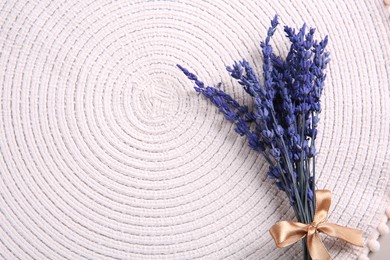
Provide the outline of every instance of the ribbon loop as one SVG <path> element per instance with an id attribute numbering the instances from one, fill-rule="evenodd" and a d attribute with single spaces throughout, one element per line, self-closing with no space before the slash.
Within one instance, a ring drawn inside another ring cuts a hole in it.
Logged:
<path id="1" fill-rule="evenodd" d="M 362 232 L 363 231 L 352 228 L 342 226 L 332 223 L 323 223 L 318 227 L 318 231 L 324 233 L 328 235 L 342 239 L 354 245 L 362 247 L 364 246 L 364 244 L 361 237 L 362 237 Z"/>
<path id="2" fill-rule="evenodd" d="M 279 248 L 288 246 L 296 242 L 305 237 L 307 237 L 307 244 L 310 255 L 312 259 L 332 259 L 320 238 L 319 233 L 320 232 L 342 239 L 356 246 L 363 246 L 362 231 L 353 228 L 345 227 L 335 224 L 326 222 L 327 217 L 331 202 L 331 192 L 328 190 L 317 190 L 315 194 L 316 204 L 315 215 L 311 224 L 306 224 L 298 222 L 286 221 L 282 221 L 272 226 L 269 231 L 274 240 L 277 247 Z"/>
<path id="3" fill-rule="evenodd" d="M 313 222 L 317 223 L 324 222 L 327 218 L 328 212 L 330 208 L 331 202 L 331 192 L 328 190 L 317 190 L 315 193 L 316 206 L 314 215 Z"/>
<path id="4" fill-rule="evenodd" d="M 307 227 L 304 223 L 294 222 L 282 221 L 272 226 L 274 227 L 270 230 L 272 237 L 273 237 L 278 248 L 280 248 L 288 246 L 292 244 L 293 244 L 301 239 L 306 236 L 307 232 Z"/>

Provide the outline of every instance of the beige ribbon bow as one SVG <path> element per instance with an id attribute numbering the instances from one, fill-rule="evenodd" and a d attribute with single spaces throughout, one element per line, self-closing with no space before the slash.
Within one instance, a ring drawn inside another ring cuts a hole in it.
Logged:
<path id="1" fill-rule="evenodd" d="M 316 206 L 313 222 L 310 224 L 306 224 L 298 222 L 286 221 L 282 221 L 274 225 L 269 231 L 274 240 L 277 247 L 280 248 L 288 246 L 296 242 L 305 237 L 307 237 L 307 244 L 308 250 L 312 259 L 332 259 L 320 238 L 319 232 L 322 232 L 331 236 L 339 238 L 357 246 L 364 246 L 362 238 L 362 231 L 355 229 L 346 227 L 331 223 L 325 222 L 326 220 L 331 203 L 331 192 L 328 190 L 318 190 L 315 192 Z"/>

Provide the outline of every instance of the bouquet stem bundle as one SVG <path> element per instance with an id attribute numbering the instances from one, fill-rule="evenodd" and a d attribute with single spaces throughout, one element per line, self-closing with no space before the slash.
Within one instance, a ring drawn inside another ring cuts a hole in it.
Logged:
<path id="1" fill-rule="evenodd" d="M 247 137 L 250 148 L 262 154 L 269 163 L 268 177 L 275 180 L 276 187 L 285 192 L 299 222 L 308 224 L 312 223 L 315 211 L 315 160 L 317 152 L 315 146 L 319 116 L 321 109 L 320 100 L 326 76 L 324 72 L 330 60 L 329 53 L 325 51 L 329 37 L 319 41 L 313 40 L 315 28 L 306 29 L 306 24 L 297 31 L 287 26 L 284 27 L 284 31 L 291 44 L 290 49 L 285 59 L 274 54 L 270 41 L 276 30 L 279 18 L 275 16 L 267 32 L 267 37 L 260 45 L 263 56 L 263 75 L 264 82 L 261 82 L 249 63 L 245 59 L 225 68 L 229 73 L 254 100 L 252 108 L 240 104 L 218 87 L 206 86 L 197 76 L 180 65 L 177 65 L 187 77 L 195 83 L 195 90 L 211 101 L 224 115 L 225 119 L 235 124 L 235 130 L 239 135 Z M 310 259 L 305 240 L 303 240 L 305 259 Z"/>

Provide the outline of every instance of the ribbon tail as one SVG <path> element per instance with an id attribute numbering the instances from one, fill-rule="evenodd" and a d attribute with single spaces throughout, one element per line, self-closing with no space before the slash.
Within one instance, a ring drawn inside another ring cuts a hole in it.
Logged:
<path id="1" fill-rule="evenodd" d="M 310 255 L 313 260 L 332 260 L 332 259 L 321 239 L 319 236 L 318 231 L 317 233 L 313 227 L 311 233 L 309 229 L 307 238 L 307 242 L 308 250 Z"/>
<path id="2" fill-rule="evenodd" d="M 296 242 L 306 236 L 307 232 L 307 225 L 302 223 L 296 222 L 285 221 L 281 221 L 272 226 L 270 230 L 269 231 L 271 235 L 274 240 L 277 247 L 280 248 L 288 246 L 295 243 Z"/>
<path id="3" fill-rule="evenodd" d="M 362 231 L 357 229 L 346 227 L 331 223 L 323 223 L 319 225 L 318 230 L 331 236 L 339 238 L 344 240 L 354 245 L 362 247 L 364 246 L 364 243 L 362 237 Z"/>

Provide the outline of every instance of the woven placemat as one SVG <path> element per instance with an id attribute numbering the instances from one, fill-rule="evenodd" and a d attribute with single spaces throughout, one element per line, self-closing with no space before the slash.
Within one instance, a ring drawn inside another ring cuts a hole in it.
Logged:
<path id="1" fill-rule="evenodd" d="M 222 88 L 243 103 L 251 103 L 246 94 L 229 76 L 224 67 L 241 58 L 247 58 L 259 72 L 262 66 L 259 42 L 263 40 L 271 18 L 278 13 L 282 24 L 299 27 L 304 23 L 317 29 L 317 37 L 328 35 L 332 61 L 327 71 L 318 141 L 319 155 L 317 160 L 318 188 L 333 190 L 333 200 L 329 221 L 362 229 L 367 246 L 361 249 L 330 237 L 323 237 L 330 254 L 337 259 L 363 258 L 376 245 L 379 234 L 377 227 L 388 220 L 385 214 L 389 199 L 389 148 L 390 24 L 387 10 L 382 0 L 346 1 L 227 1 L 195 1 L 179 0 L 163 1 L 107 0 L 31 1 L 13 0 L 0 3 L 0 247 L 0 257 L 7 259 L 52 259 L 111 258 L 144 259 L 298 259 L 302 258 L 300 243 L 284 249 L 277 249 L 267 230 L 278 220 L 294 220 L 294 214 L 285 196 L 265 177 L 268 167 L 265 159 L 251 151 L 244 140 L 235 134 L 234 129 L 210 103 L 197 95 L 188 81 L 175 66 L 178 62 L 194 71 L 203 80 L 211 84 L 223 83 Z M 289 44 L 280 27 L 272 42 L 276 52 L 284 56 Z"/>

